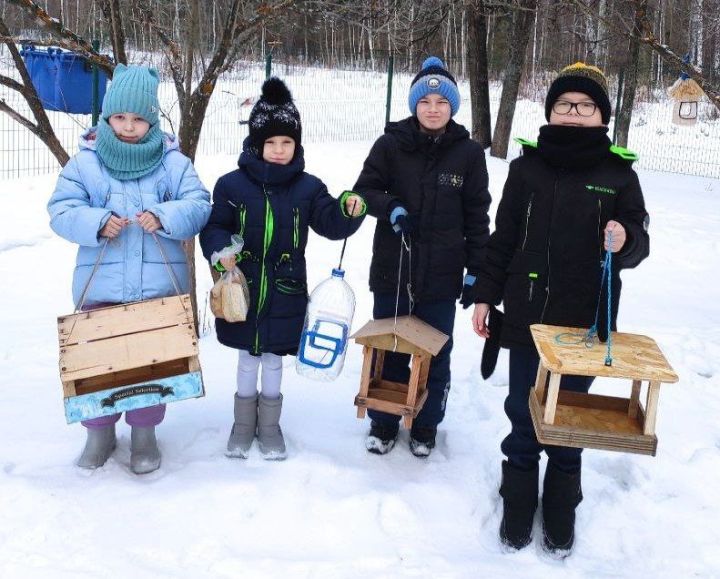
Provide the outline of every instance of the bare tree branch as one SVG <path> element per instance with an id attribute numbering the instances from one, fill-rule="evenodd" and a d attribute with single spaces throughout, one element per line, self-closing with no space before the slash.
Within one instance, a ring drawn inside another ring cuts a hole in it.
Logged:
<path id="1" fill-rule="evenodd" d="M 48 147 L 63 167 L 69 160 L 69 156 L 57 137 L 35 89 L 24 61 L 14 42 L 6 41 L 5 43 L 8 48 L 16 68 L 22 80 L 22 84 L 5 76 L 0 76 L 0 83 L 20 93 L 27 103 L 38 124 L 35 124 L 8 105 L 3 98 L 0 108 L 5 113 L 38 136 Z M 0 34 L 4 37 L 11 37 L 10 32 L 1 16 L 0 18 Z"/>
<path id="2" fill-rule="evenodd" d="M 178 97 L 181 109 L 184 108 L 186 99 L 188 95 L 186 91 L 183 78 L 181 53 L 179 44 L 172 38 L 172 34 L 159 24 L 153 11 L 144 1 L 138 0 L 135 4 L 143 17 L 145 22 L 158 37 L 162 42 Z"/>
<path id="3" fill-rule="evenodd" d="M 60 21 L 52 17 L 39 5 L 31 0 L 5 0 L 10 4 L 14 5 L 33 18 L 39 27 L 53 35 L 57 40 L 56 45 L 67 49 L 82 55 L 105 71 L 111 77 L 114 69 L 114 65 L 110 58 L 95 51 L 87 41 L 62 25 Z"/>

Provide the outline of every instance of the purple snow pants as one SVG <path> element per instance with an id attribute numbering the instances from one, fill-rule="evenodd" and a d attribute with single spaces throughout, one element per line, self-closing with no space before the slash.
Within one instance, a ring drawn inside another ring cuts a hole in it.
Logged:
<path id="1" fill-rule="evenodd" d="M 165 416 L 166 404 L 159 404 L 151 407 L 126 411 L 126 422 L 132 427 L 149 427 L 156 426 L 161 423 Z M 82 421 L 82 425 L 89 429 L 101 429 L 115 424 L 120 418 L 120 413 Z M 114 303 L 100 303 L 82 307 L 82 311 L 87 311 L 115 305 Z"/>

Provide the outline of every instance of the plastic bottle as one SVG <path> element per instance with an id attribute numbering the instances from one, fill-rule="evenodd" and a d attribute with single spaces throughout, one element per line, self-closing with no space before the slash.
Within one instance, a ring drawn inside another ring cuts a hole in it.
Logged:
<path id="1" fill-rule="evenodd" d="M 332 269 L 332 276 L 319 284 L 311 293 L 296 362 L 296 369 L 299 374 L 309 378 L 321 381 L 333 381 L 340 373 L 343 366 L 355 308 L 355 297 L 353 291 L 344 278 L 344 269 Z"/>

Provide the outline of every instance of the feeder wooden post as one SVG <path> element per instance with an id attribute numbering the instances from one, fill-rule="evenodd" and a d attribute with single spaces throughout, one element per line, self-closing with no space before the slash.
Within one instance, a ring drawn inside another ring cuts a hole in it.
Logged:
<path id="1" fill-rule="evenodd" d="M 363 346 L 363 363 L 361 375 L 360 391 L 359 396 L 367 396 L 370 387 L 371 381 L 375 377 L 371 377 L 372 359 L 372 349 L 368 346 Z M 358 406 L 357 415 L 358 418 L 364 418 L 366 413 L 366 408 L 363 406 Z"/>
<path id="2" fill-rule="evenodd" d="M 655 455 L 657 446 L 655 431 L 660 385 L 679 381 L 677 376 L 654 341 L 645 336 L 613 332 L 613 365 L 605 366 L 605 349 L 602 345 L 587 349 L 582 339 L 579 343 L 563 343 L 555 339 L 562 334 L 585 335 L 586 329 L 534 324 L 530 328 L 540 358 L 535 387 L 530 390 L 529 405 L 538 441 L 543 444 L 600 449 Z M 590 394 L 560 390 L 562 375 L 575 375 L 630 379 L 632 383 L 630 398 Z M 649 382 L 645 409 L 639 400 L 643 381 Z"/>

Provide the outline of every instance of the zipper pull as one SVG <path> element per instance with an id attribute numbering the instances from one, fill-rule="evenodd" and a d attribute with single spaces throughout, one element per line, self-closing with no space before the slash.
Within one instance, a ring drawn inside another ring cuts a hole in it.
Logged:
<path id="1" fill-rule="evenodd" d="M 527 274 L 530 280 L 529 285 L 529 289 L 528 302 L 532 302 L 533 298 L 535 281 L 538 277 L 537 273 L 532 272 L 532 273 Z"/>

